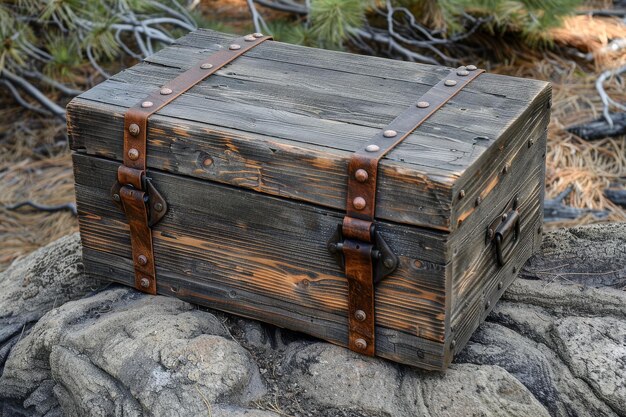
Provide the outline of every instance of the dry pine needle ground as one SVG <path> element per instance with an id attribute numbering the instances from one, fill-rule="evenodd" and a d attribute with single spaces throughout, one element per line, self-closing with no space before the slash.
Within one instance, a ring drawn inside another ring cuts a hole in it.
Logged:
<path id="1" fill-rule="evenodd" d="M 621 137 L 587 142 L 567 132 L 564 127 L 600 117 L 602 106 L 594 85 L 598 74 L 606 69 L 618 67 L 626 62 L 626 54 L 608 52 L 606 47 L 612 39 L 626 38 L 626 25 L 616 19 L 594 18 L 587 16 L 576 16 L 568 19 L 563 27 L 554 31 L 555 44 L 564 47 L 573 47 L 591 54 L 593 58 L 584 68 L 570 60 L 551 53 L 539 54 L 521 50 L 515 52 L 515 62 L 491 64 L 489 70 L 498 73 L 548 80 L 553 84 L 553 97 L 552 116 L 548 134 L 546 197 L 552 198 L 569 187 L 574 189 L 564 203 L 581 208 L 590 208 L 611 211 L 608 220 L 626 222 L 626 212 L 605 198 L 602 190 L 616 182 L 626 187 L 626 137 Z M 6 210 L 6 206 L 28 200 L 47 205 L 53 205 L 74 202 L 73 177 L 70 157 L 63 135 L 64 125 L 36 118 L 16 106 L 5 94 L 0 100 L 0 270 L 4 269 L 12 260 L 77 229 L 76 219 L 68 212 L 47 213 L 25 208 L 15 211 Z M 623 79 L 615 77 L 606 83 L 606 89 L 613 99 L 626 104 L 626 90 Z M 591 216 L 586 216 L 572 222 L 551 227 L 599 221 Z"/>

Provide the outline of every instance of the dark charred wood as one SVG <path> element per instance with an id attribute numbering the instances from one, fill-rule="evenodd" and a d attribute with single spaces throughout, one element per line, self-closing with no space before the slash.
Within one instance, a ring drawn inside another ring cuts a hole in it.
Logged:
<path id="1" fill-rule="evenodd" d="M 603 192 L 607 198 L 614 203 L 623 207 L 626 207 L 626 189 L 622 188 L 608 188 Z"/>
<path id="2" fill-rule="evenodd" d="M 626 113 L 614 113 L 610 115 L 613 122 L 613 127 L 603 117 L 590 122 L 574 126 L 567 128 L 568 131 L 586 140 L 590 140 L 601 139 L 607 137 L 612 137 L 626 134 Z"/>

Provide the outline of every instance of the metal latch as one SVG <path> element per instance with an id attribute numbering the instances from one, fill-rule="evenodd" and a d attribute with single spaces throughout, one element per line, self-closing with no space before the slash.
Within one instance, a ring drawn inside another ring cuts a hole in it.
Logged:
<path id="1" fill-rule="evenodd" d="M 380 233 L 373 228 L 372 232 L 373 244 L 372 256 L 374 271 L 373 280 L 375 284 L 379 283 L 383 278 L 395 271 L 400 261 L 385 241 Z M 336 230 L 327 243 L 327 248 L 336 260 L 339 266 L 343 269 L 345 268 L 345 258 L 343 252 L 344 239 L 342 231 L 342 226 L 340 223 Z"/>
<path id="2" fill-rule="evenodd" d="M 151 179 L 144 175 L 142 178 L 143 188 L 146 192 L 146 203 L 148 210 L 148 226 L 151 227 L 159 223 L 166 213 L 168 208 L 167 202 L 165 200 L 153 184 Z M 124 211 L 120 196 L 120 191 L 122 187 L 134 188 L 129 184 L 123 185 L 117 180 L 111 189 L 111 196 L 115 204 L 123 211 Z"/>
<path id="3" fill-rule="evenodd" d="M 516 195 L 507 205 L 501 214 L 488 226 L 487 231 L 486 243 L 494 242 L 495 247 L 496 259 L 499 266 L 503 266 L 510 258 L 514 248 L 520 239 L 520 215 L 518 209 L 519 199 Z M 510 242 L 511 246 L 508 252 L 508 256 L 504 254 L 504 246 Z"/>

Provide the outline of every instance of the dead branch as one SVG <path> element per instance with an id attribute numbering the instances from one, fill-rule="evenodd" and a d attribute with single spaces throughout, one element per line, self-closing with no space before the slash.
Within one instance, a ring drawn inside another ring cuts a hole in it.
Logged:
<path id="1" fill-rule="evenodd" d="M 57 205 L 43 205 L 29 200 L 26 201 L 7 206 L 6 205 L 6 209 L 12 211 L 20 209 L 22 207 L 30 207 L 38 211 L 48 212 L 69 211 L 75 216 L 77 216 L 77 209 L 75 203 L 69 203 Z"/>

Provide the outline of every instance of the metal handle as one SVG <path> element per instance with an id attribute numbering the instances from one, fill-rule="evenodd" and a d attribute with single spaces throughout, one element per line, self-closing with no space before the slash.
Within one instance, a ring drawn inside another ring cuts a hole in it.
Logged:
<path id="1" fill-rule="evenodd" d="M 502 221 L 498 226 L 496 230 L 494 239 L 495 241 L 497 262 L 499 266 L 503 266 L 506 262 L 503 255 L 503 243 L 511 233 L 513 233 L 512 242 L 516 245 L 519 239 L 520 231 L 520 218 L 518 210 L 511 210 L 502 216 Z"/>

